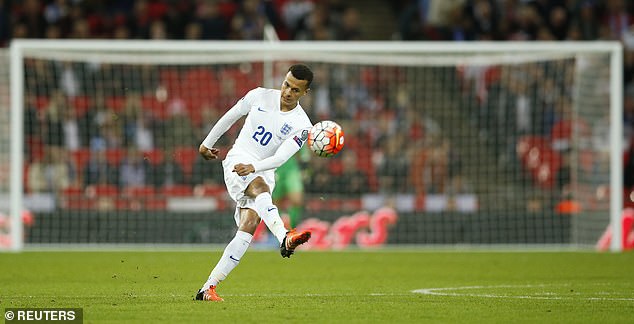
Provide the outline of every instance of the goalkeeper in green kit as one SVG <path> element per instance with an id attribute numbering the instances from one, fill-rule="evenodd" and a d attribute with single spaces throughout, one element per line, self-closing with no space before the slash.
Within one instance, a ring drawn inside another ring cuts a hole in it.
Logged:
<path id="1" fill-rule="evenodd" d="M 304 187 L 300 164 L 305 163 L 310 157 L 310 152 L 303 147 L 303 148 L 278 168 L 275 173 L 276 185 L 272 194 L 273 199 L 279 205 L 286 197 L 287 201 L 287 210 L 290 220 L 290 226 L 294 229 L 300 222 L 302 217 L 304 197 Z"/>

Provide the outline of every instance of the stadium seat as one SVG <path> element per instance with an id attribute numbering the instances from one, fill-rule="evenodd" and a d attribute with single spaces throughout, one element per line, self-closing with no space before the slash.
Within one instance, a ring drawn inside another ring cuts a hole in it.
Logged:
<path id="1" fill-rule="evenodd" d="M 150 186 L 130 186 L 123 188 L 122 193 L 123 196 L 131 198 L 144 198 L 151 197 L 155 195 L 156 195 L 156 191 L 154 187 Z"/>
<path id="2" fill-rule="evenodd" d="M 260 85 L 258 83 L 256 80 L 261 80 L 257 76 L 250 73 L 245 73 L 241 71 L 237 68 L 227 68 L 221 72 L 219 77 L 222 81 L 228 79 L 233 81 L 235 85 L 234 92 L 233 96 L 241 96 L 245 95 L 248 91 Z"/>
<path id="3" fill-rule="evenodd" d="M 143 153 L 144 159 L 148 161 L 151 165 L 155 165 L 159 164 L 163 162 L 164 156 L 164 154 L 162 150 L 158 149 L 151 149 L 153 150 L 143 151 Z"/>
<path id="4" fill-rule="evenodd" d="M 113 96 L 106 98 L 106 106 L 111 109 L 117 112 L 118 112 L 122 111 L 125 105 L 125 97 Z"/>
<path id="5" fill-rule="evenodd" d="M 147 4 L 147 13 L 151 21 L 163 19 L 167 14 L 170 8 L 168 6 L 165 2 L 161 1 L 152 1 Z"/>
<path id="6" fill-rule="evenodd" d="M 167 197 L 171 196 L 172 197 L 183 197 L 192 196 L 193 194 L 193 189 L 191 186 L 187 185 L 174 185 L 170 186 L 166 186 L 161 188 L 160 190 L 161 194 Z"/>
<path id="7" fill-rule="evenodd" d="M 114 205 L 115 209 L 120 210 L 128 210 L 132 209 L 131 206 L 133 203 L 133 201 L 129 199 L 123 198 L 118 198 L 114 199 Z M 139 206 L 139 203 L 136 203 L 137 206 Z"/>
<path id="8" fill-rule="evenodd" d="M 376 66 L 372 67 L 368 66 L 369 67 L 362 67 L 360 70 L 360 80 L 363 86 L 367 87 L 372 88 L 378 83 L 379 79 L 377 68 Z"/>
<path id="9" fill-rule="evenodd" d="M 502 75 L 502 68 L 499 66 L 493 66 L 488 68 L 485 72 L 485 76 L 484 77 L 487 88 L 491 86 L 491 84 L 492 84 L 500 80 Z"/>
<path id="10" fill-rule="evenodd" d="M 328 169 L 331 175 L 335 176 L 339 176 L 340 175 L 343 173 L 343 165 L 341 159 L 332 159 L 328 165 Z"/>
<path id="11" fill-rule="evenodd" d="M 106 150 L 106 158 L 108 163 L 118 166 L 119 165 L 126 154 L 124 150 L 125 149 L 117 148 L 111 148 Z"/>
<path id="12" fill-rule="evenodd" d="M 45 151 L 45 147 L 41 139 L 34 137 L 29 137 L 26 143 L 28 152 L 29 152 L 31 162 L 32 161 L 41 161 L 44 157 Z"/>
<path id="13" fill-rule="evenodd" d="M 342 210 L 351 211 L 355 211 L 362 210 L 363 208 L 363 204 L 361 200 L 362 199 L 354 198 L 347 198 L 341 200 L 341 208 Z"/>
<path id="14" fill-rule="evenodd" d="M 199 154 L 195 148 L 191 147 L 178 147 L 174 149 L 174 157 L 175 161 L 179 164 L 185 174 L 187 178 L 192 175 L 193 167 L 194 163 Z"/>
<path id="15" fill-rule="evenodd" d="M 35 98 L 35 103 L 34 103 L 36 107 L 39 111 L 43 110 L 48 106 L 49 98 L 48 96 L 39 96 Z"/>
<path id="16" fill-rule="evenodd" d="M 165 103 L 157 100 L 156 96 L 150 95 L 141 97 L 142 107 L 151 112 L 152 117 L 160 120 L 164 120 L 168 117 Z"/>
<path id="17" fill-rule="evenodd" d="M 307 199 L 305 206 L 307 210 L 312 212 L 325 211 L 357 211 L 362 209 L 363 205 L 361 199 L 357 198 L 347 198 L 329 197 L 326 205 L 321 198 L 315 197 Z"/>
<path id="18" fill-rule="evenodd" d="M 583 171 L 588 172 L 592 172 L 593 168 L 594 168 L 595 158 L 595 152 L 591 150 L 593 149 L 589 149 L 585 148 L 587 149 L 581 149 L 579 152 L 579 165 Z"/>
<path id="19" fill-rule="evenodd" d="M 81 148 L 79 149 L 71 152 L 71 158 L 76 168 L 77 172 L 79 175 L 83 174 L 83 171 L 85 167 L 90 159 L 91 155 L 91 153 L 90 149 L 86 148 Z"/>
<path id="20" fill-rule="evenodd" d="M 372 151 L 359 146 L 356 151 L 357 153 L 357 168 L 361 171 L 366 174 L 371 191 L 376 192 L 378 189 L 378 179 L 376 175 L 376 170 L 371 158 L 372 154 Z"/>
<path id="21" fill-rule="evenodd" d="M 624 188 L 623 193 L 624 191 L 623 198 L 623 203 L 625 208 L 634 208 L 634 187 L 630 187 L 632 188 Z"/>
<path id="22" fill-rule="evenodd" d="M 23 166 L 22 173 L 22 180 L 25 185 L 25 190 L 28 190 L 25 192 L 29 192 L 28 189 L 28 173 L 30 166 L 30 164 L 26 164 Z"/>
<path id="23" fill-rule="evenodd" d="M 144 204 L 144 209 L 147 210 L 152 210 L 156 211 L 161 210 L 165 210 L 167 207 L 167 203 L 165 199 L 161 197 L 153 197 L 147 199 Z"/>
<path id="24" fill-rule="evenodd" d="M 60 200 L 60 208 L 70 210 L 91 210 L 97 207 L 97 201 L 94 199 L 90 199 L 85 197 L 82 199 L 64 199 Z"/>
<path id="25" fill-rule="evenodd" d="M 198 68 L 187 71 L 184 75 L 182 83 L 182 97 L 187 103 L 188 113 L 193 122 L 197 124 L 200 119 L 200 107 L 206 103 L 213 103 L 217 102 L 220 91 L 220 84 L 214 72 L 208 68 Z"/>
<path id="26" fill-rule="evenodd" d="M 579 137 L 585 137 L 590 136 L 591 132 L 590 128 L 584 121 L 578 120 L 577 121 L 567 120 L 564 119 L 559 121 L 553 125 L 550 135 L 550 139 L 552 144 L 552 147 L 558 150 L 562 150 L 567 148 L 571 145 L 569 142 L 573 135 Z"/>
<path id="27" fill-rule="evenodd" d="M 70 186 L 61 190 L 61 195 L 68 198 L 79 199 L 83 197 L 84 195 L 84 190 L 82 187 L 78 186 Z"/>
<path id="28" fill-rule="evenodd" d="M 130 186 L 123 188 L 122 192 L 122 197 L 118 198 L 115 203 L 117 209 L 122 210 L 142 210 L 146 208 L 147 201 L 152 200 L 156 198 L 156 192 L 155 187 L 143 185 L 138 186 Z"/>
<path id="29" fill-rule="evenodd" d="M 235 14 L 238 9 L 238 4 L 232 1 L 220 1 L 218 4 L 218 8 L 220 13 L 223 17 L 229 21 Z"/>
<path id="30" fill-rule="evenodd" d="M 226 192 L 225 186 L 221 185 L 206 184 L 202 184 L 194 187 L 194 188 L 193 192 L 195 196 L 203 197 L 204 195 L 205 197 L 212 196 L 212 197 L 224 195 Z"/>
<path id="31" fill-rule="evenodd" d="M 205 83 L 209 83 L 216 82 L 217 78 L 214 71 L 209 68 L 205 68 L 201 67 L 202 68 L 194 68 L 185 72 L 183 79 L 183 83 L 186 85 L 196 87 L 201 87 L 199 86 L 205 87 Z"/>
<path id="32" fill-rule="evenodd" d="M 78 118 L 81 117 L 86 114 L 86 113 L 90 108 L 90 100 L 88 96 L 77 96 L 70 99 L 72 107 L 75 109 Z"/>
<path id="33" fill-rule="evenodd" d="M 181 86 L 180 71 L 177 69 L 164 69 L 159 72 L 159 77 L 161 85 L 165 87 L 168 92 L 169 97 L 179 96 L 181 92 Z"/>
<path id="34" fill-rule="evenodd" d="M 117 186 L 106 184 L 99 184 L 97 185 L 90 185 L 86 187 L 85 192 L 86 197 L 108 197 L 117 196 L 119 193 Z"/>
<path id="35" fill-rule="evenodd" d="M 322 200 L 318 198 L 311 198 L 307 199 L 304 205 L 306 210 L 309 211 L 314 212 L 318 212 L 323 210 L 324 204 L 323 200 Z"/>

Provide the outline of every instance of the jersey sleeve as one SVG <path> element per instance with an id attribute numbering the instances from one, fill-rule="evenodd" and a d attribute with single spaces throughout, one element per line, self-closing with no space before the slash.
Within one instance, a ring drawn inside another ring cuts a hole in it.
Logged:
<path id="1" fill-rule="evenodd" d="M 255 172 L 268 170 L 277 168 L 280 166 L 295 154 L 300 148 L 296 142 L 291 138 L 289 138 L 282 143 L 274 155 L 259 161 L 254 162 L 253 165 Z"/>
<path id="2" fill-rule="evenodd" d="M 258 89 L 253 89 L 242 98 L 218 120 L 201 144 L 208 148 L 212 148 L 221 136 L 238 120 L 249 113 L 251 104 L 251 99 L 254 93 Z"/>

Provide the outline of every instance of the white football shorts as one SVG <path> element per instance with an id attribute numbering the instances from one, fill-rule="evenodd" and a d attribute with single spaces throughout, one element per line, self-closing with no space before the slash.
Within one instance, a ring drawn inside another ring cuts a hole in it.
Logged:
<path id="1" fill-rule="evenodd" d="M 239 226 L 240 217 L 239 208 L 248 208 L 256 211 L 254 199 L 246 196 L 245 191 L 248 185 L 257 177 L 262 177 L 269 187 L 271 192 L 273 192 L 275 185 L 275 170 L 269 170 L 252 173 L 246 176 L 240 176 L 233 171 L 234 166 L 240 163 L 247 164 L 252 163 L 253 158 L 237 154 L 230 154 L 222 162 L 224 173 L 224 178 L 227 189 L 230 196 L 236 203 L 236 209 L 234 215 L 234 219 L 237 225 Z"/>

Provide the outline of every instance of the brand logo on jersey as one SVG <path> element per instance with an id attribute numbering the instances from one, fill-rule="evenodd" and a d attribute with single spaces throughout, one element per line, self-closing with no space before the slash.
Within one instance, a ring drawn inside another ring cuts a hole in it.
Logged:
<path id="1" fill-rule="evenodd" d="M 267 112 L 265 110 L 260 107 L 258 107 L 257 110 L 261 112 Z"/>
<path id="2" fill-rule="evenodd" d="M 308 137 L 308 130 L 303 130 L 301 134 L 301 139 L 302 141 L 306 141 Z"/>
<path id="3" fill-rule="evenodd" d="M 284 135 L 288 135 L 292 129 L 292 126 L 291 126 L 286 123 L 285 123 L 280 130 L 280 132 Z"/>

